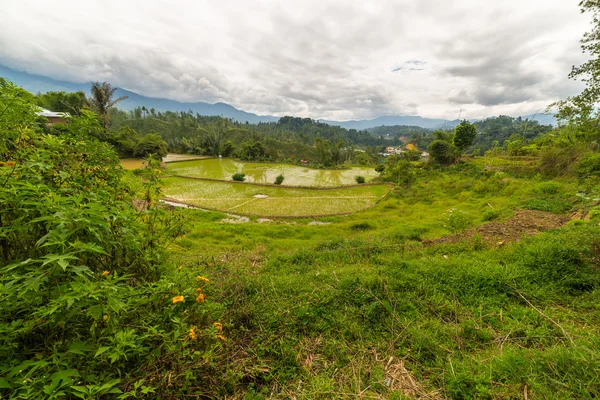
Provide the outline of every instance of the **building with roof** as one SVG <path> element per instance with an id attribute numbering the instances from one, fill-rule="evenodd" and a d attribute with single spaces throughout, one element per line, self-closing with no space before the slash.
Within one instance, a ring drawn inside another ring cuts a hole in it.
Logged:
<path id="1" fill-rule="evenodd" d="M 70 113 L 60 112 L 56 112 L 48 110 L 43 108 L 39 108 L 39 111 L 35 113 L 39 116 L 44 117 L 48 119 L 48 125 L 51 126 L 57 123 L 67 123 L 70 117 Z"/>

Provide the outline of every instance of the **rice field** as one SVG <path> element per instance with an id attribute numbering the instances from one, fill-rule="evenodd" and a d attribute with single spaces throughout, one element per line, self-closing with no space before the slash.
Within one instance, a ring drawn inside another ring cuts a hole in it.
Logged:
<path id="1" fill-rule="evenodd" d="M 367 209 L 374 206 L 389 190 L 388 185 L 380 185 L 362 186 L 324 190 L 277 187 L 266 187 L 226 182 L 204 181 L 175 177 L 167 177 L 163 179 L 164 185 L 163 190 L 164 196 L 170 199 L 197 207 L 239 214 L 268 217 L 304 217 L 348 214 Z"/>
<path id="2" fill-rule="evenodd" d="M 178 162 L 169 164 L 167 168 L 168 172 L 175 175 L 230 181 L 233 174 L 240 172 L 246 174 L 246 183 L 272 184 L 278 175 L 284 175 L 283 186 L 328 187 L 335 187 L 356 184 L 355 177 L 361 175 L 368 182 L 378 175 L 373 168 L 365 167 L 354 167 L 342 170 L 322 170 L 286 164 L 242 162 L 230 159 L 214 159 L 199 160 Z"/>

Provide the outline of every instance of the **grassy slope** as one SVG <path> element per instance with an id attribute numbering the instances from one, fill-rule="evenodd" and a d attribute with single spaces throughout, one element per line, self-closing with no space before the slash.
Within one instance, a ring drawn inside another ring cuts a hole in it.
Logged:
<path id="1" fill-rule="evenodd" d="M 531 398 L 588 398 L 600 395 L 600 301 L 599 276 L 600 228 L 592 223 L 574 224 L 495 249 L 476 238 L 456 244 L 424 247 L 421 240 L 449 234 L 450 230 L 483 223 L 483 219 L 508 217 L 518 207 L 560 212 L 583 205 L 574 182 L 551 183 L 512 178 L 463 166 L 461 171 L 430 175 L 408 190 L 402 189 L 371 209 L 351 216 L 323 218 L 331 225 L 313 226 L 304 220 L 277 223 L 221 224 L 222 214 L 191 211 L 188 235 L 176 241 L 171 248 L 174 257 L 192 273 L 208 274 L 222 290 L 215 300 L 227 308 L 228 359 L 224 359 L 221 394 L 245 394 L 249 398 L 277 397 L 318 398 L 360 397 L 365 398 L 403 398 L 394 368 L 400 360 L 422 385 L 421 392 L 438 391 L 438 395 L 456 398 L 522 398 L 526 390 Z M 448 222 L 448 210 L 452 208 L 467 212 L 459 228 Z"/>

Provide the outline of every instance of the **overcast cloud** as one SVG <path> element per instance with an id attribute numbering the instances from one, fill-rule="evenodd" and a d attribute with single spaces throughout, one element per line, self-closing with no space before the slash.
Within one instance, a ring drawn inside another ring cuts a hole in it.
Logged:
<path id="1" fill-rule="evenodd" d="M 259 114 L 288 115 L 339 120 L 372 118 L 383 115 L 410 115 L 454 119 L 460 114 L 467 118 L 480 118 L 498 114 L 525 115 L 543 109 L 551 102 L 579 92 L 581 85 L 566 79 L 572 65 L 585 61 L 578 42 L 584 31 L 589 30 L 590 16 L 580 14 L 576 0 L 504 0 L 500 2 L 476 0 L 358 0 L 223 0 L 219 1 L 147 0 L 53 0 L 0 0 L 0 63 L 16 69 L 69 81 L 104 81 L 144 95 L 186 101 L 225 102 L 243 110 Z"/>

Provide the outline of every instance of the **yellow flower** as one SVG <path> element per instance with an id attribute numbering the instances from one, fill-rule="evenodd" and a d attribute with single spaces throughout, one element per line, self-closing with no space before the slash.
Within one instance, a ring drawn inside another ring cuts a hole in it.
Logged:
<path id="1" fill-rule="evenodd" d="M 199 276 L 195 277 L 199 280 L 200 280 L 204 282 L 208 282 L 211 281 L 207 278 L 203 276 Z"/>
<path id="2" fill-rule="evenodd" d="M 195 326 L 194 326 L 190 329 L 189 334 L 189 335 L 192 340 L 196 340 L 197 339 L 197 335 L 196 331 L 197 327 Z"/>
<path id="3" fill-rule="evenodd" d="M 172 303 L 175 304 L 181 302 L 185 301 L 184 300 L 184 296 L 176 296 L 172 298 Z"/>
<path id="4" fill-rule="evenodd" d="M 197 296 L 196 301 L 196 302 L 201 303 L 203 303 L 205 300 L 205 295 L 201 293 Z"/>
<path id="5" fill-rule="evenodd" d="M 184 266 L 179 266 L 178 268 L 180 271 L 183 267 Z"/>
<path id="6" fill-rule="evenodd" d="M 227 339 L 222 335 L 217 335 L 216 338 L 222 341 L 224 341 Z"/>
<path id="7" fill-rule="evenodd" d="M 214 322 L 213 325 L 219 332 L 222 332 L 222 324 L 219 322 Z"/>
<path id="8" fill-rule="evenodd" d="M 52 197 L 54 195 L 51 193 L 49 193 L 49 197 Z"/>
<path id="9" fill-rule="evenodd" d="M 103 271 L 102 274 L 102 276 L 107 276 L 111 273 L 108 271 Z"/>
<path id="10" fill-rule="evenodd" d="M 110 314 L 107 314 L 103 315 L 103 320 L 108 322 L 110 319 Z"/>

